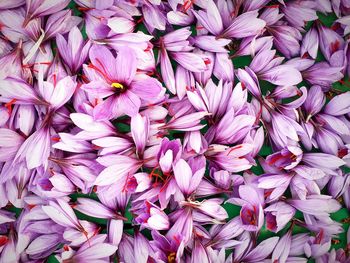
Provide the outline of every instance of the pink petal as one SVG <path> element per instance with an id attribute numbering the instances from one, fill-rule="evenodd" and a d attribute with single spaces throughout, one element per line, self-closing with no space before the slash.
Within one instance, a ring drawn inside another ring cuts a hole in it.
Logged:
<path id="1" fill-rule="evenodd" d="M 186 194 L 189 194 L 189 190 L 192 176 L 192 171 L 190 167 L 186 161 L 182 159 L 180 159 L 173 167 L 175 178 L 178 185 L 181 191 Z"/>
<path id="2" fill-rule="evenodd" d="M 128 47 L 122 47 L 124 48 L 119 48 L 119 49 L 116 61 L 116 80 L 122 84 L 127 85 L 129 85 L 134 78 L 134 77 L 136 73 L 137 66 L 137 62 L 136 55 L 134 50 Z"/>

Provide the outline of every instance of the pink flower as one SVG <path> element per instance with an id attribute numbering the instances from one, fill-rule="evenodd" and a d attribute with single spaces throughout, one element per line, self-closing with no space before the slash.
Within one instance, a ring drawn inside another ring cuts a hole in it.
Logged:
<path id="1" fill-rule="evenodd" d="M 119 50 L 117 58 L 114 57 L 110 50 L 103 46 L 99 46 L 93 45 L 90 50 L 89 55 L 91 63 L 84 66 L 84 71 L 90 82 L 82 86 L 83 89 L 101 99 L 108 98 L 94 107 L 93 113 L 95 120 L 102 120 L 111 119 L 124 114 L 131 116 L 135 116 L 138 112 L 141 106 L 156 100 L 160 100 L 164 94 L 161 84 L 155 79 L 141 73 L 137 73 L 137 58 L 135 53 L 132 49 L 125 47 Z"/>

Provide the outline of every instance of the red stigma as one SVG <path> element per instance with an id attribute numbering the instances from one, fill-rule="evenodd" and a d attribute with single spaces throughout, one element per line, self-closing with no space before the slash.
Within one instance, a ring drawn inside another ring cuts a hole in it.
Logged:
<path id="1" fill-rule="evenodd" d="M 305 52 L 302 57 L 302 58 L 306 59 L 304 58 L 309 58 L 309 54 L 306 52 Z"/>
<path id="2" fill-rule="evenodd" d="M 8 237 L 6 236 L 0 236 L 0 247 L 5 245 L 8 241 Z"/>
<path id="3" fill-rule="evenodd" d="M 266 198 L 270 196 L 272 194 L 273 190 L 266 190 L 264 194 L 265 199 Z"/>
<path id="4" fill-rule="evenodd" d="M 29 210 L 34 209 L 32 208 L 36 207 L 36 204 L 29 204 L 27 205 Z"/>
<path id="5" fill-rule="evenodd" d="M 5 106 L 7 109 L 9 114 L 13 113 L 12 112 L 12 105 L 14 105 L 17 101 L 17 99 L 12 99 L 11 101 L 5 104 Z"/>
<path id="6" fill-rule="evenodd" d="M 57 75 L 55 74 L 53 74 L 53 81 L 54 87 L 56 87 L 57 81 Z"/>
<path id="7" fill-rule="evenodd" d="M 181 242 L 178 237 L 174 235 L 173 238 L 178 245 L 181 243 Z"/>
<path id="8" fill-rule="evenodd" d="M 340 28 L 340 23 L 335 23 L 335 24 L 331 26 L 331 28 L 334 32 L 335 31 Z"/>
<path id="9" fill-rule="evenodd" d="M 193 5 L 194 0 L 186 0 L 182 6 L 181 11 L 183 12 L 187 12 Z"/>
<path id="10" fill-rule="evenodd" d="M 103 65 L 99 59 L 96 59 L 96 62 L 101 66 L 102 70 L 91 63 L 88 64 L 88 67 L 95 70 L 96 71 L 106 79 L 104 80 L 106 80 L 111 83 L 113 82 L 108 76 L 106 70 Z"/>
<path id="11" fill-rule="evenodd" d="M 51 140 L 55 142 L 59 142 L 60 141 L 60 137 L 58 136 L 53 136 L 52 135 Z"/>
<path id="12" fill-rule="evenodd" d="M 144 18 L 143 17 L 139 18 L 136 22 L 136 24 L 139 24 L 143 22 Z"/>
<path id="13" fill-rule="evenodd" d="M 344 149 L 340 149 L 338 152 L 338 157 L 341 158 L 342 158 L 348 154 L 348 149 L 346 148 L 342 148 Z"/>
<path id="14" fill-rule="evenodd" d="M 83 12 L 92 10 L 94 8 L 84 7 L 79 7 L 77 8 L 78 10 Z"/>
<path id="15" fill-rule="evenodd" d="M 331 50 L 333 53 L 337 51 L 338 49 L 339 51 L 340 45 L 340 41 L 338 40 L 334 41 L 336 42 L 332 42 L 330 46 Z"/>
<path id="16" fill-rule="evenodd" d="M 81 77 L 82 81 L 86 83 L 90 82 L 89 81 L 89 79 L 85 76 L 87 75 L 82 74 Z"/>
<path id="17" fill-rule="evenodd" d="M 227 155 L 228 155 L 233 151 L 239 149 L 243 147 L 242 145 L 237 145 L 239 146 L 232 147 L 229 151 Z"/>
<path id="18" fill-rule="evenodd" d="M 274 156 L 268 161 L 266 162 L 270 165 L 273 165 L 275 163 L 279 160 L 283 158 L 285 156 L 283 156 L 279 154 L 279 155 Z"/>
<path id="19" fill-rule="evenodd" d="M 324 234 L 324 232 L 322 228 L 316 237 L 315 242 L 317 244 L 321 244 Z"/>
<path id="20" fill-rule="evenodd" d="M 211 64 L 211 60 L 209 58 L 205 58 L 204 61 L 205 65 L 207 65 Z"/>

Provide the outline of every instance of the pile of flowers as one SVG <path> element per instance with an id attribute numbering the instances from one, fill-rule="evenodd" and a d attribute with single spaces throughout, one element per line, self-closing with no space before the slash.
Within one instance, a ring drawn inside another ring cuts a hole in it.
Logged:
<path id="1" fill-rule="evenodd" d="M 218 263 L 251 262 L 297 263 L 306 262 L 350 262 L 350 231 L 348 232 L 350 197 L 350 97 L 348 78 L 350 71 L 350 55 L 348 35 L 350 31 L 350 2 L 346 0 L 297 0 L 291 1 L 241 0 L 1 0 L 0 5 L 0 263 L 25 262 L 123 262 L 127 263 L 166 262 Z"/>

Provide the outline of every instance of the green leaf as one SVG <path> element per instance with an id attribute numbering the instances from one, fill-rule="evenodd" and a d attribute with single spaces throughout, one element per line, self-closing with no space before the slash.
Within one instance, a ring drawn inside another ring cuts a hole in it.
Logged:
<path id="1" fill-rule="evenodd" d="M 48 263 L 59 263 L 59 262 L 56 258 L 56 257 L 52 255 L 48 257 L 47 262 Z"/>

